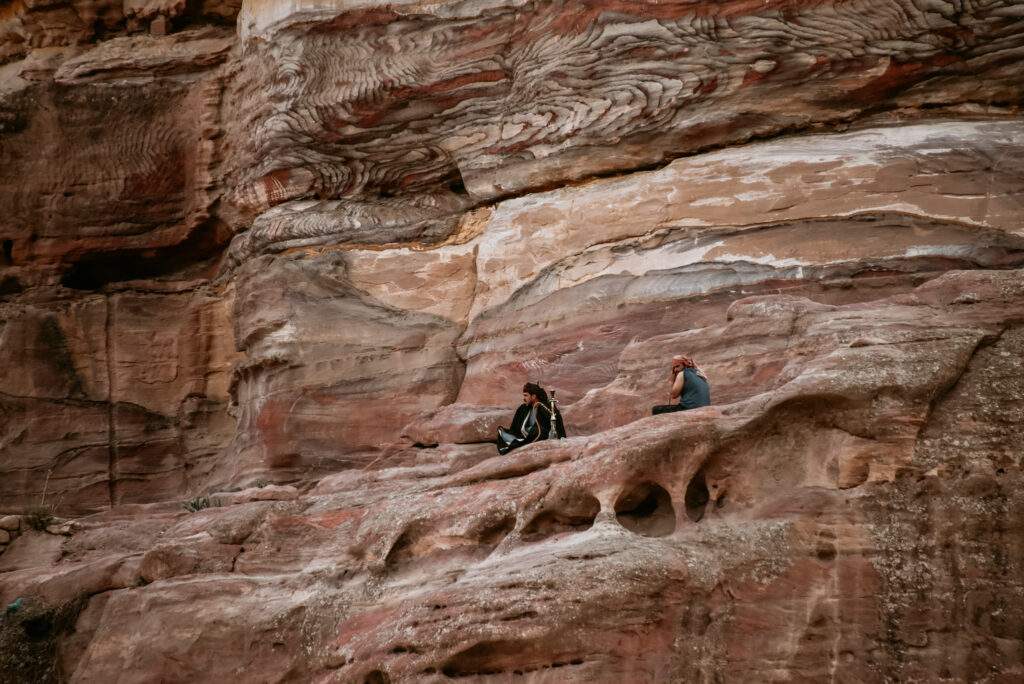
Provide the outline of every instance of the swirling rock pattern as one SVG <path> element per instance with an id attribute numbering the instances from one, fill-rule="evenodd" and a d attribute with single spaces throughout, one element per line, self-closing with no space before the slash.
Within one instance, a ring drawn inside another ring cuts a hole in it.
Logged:
<path id="1" fill-rule="evenodd" d="M 773 2 L 769 3 L 617 2 L 562 0 L 555 2 L 440 3 L 350 8 L 350 3 L 292 3 L 292 12 L 256 2 L 242 18 L 253 26 L 244 42 L 242 82 L 233 101 L 242 127 L 253 132 L 239 150 L 237 202 L 256 211 L 288 199 L 410 192 L 448 182 L 463 184 L 473 198 L 489 199 L 582 177 L 658 163 L 679 154 L 823 123 L 847 121 L 867 111 L 902 105 L 1013 102 L 1020 98 L 1019 52 L 1022 47 L 1020 6 L 1013 2 Z"/>
<path id="2" fill-rule="evenodd" d="M 1014 0 L 649 0 L 280 0 L 79 0 L 0 3 L 0 602 L 0 681 L 633 682 L 702 681 L 1016 681 L 1024 677 L 1024 475 L 1024 119 L 1024 5 Z M 490 439 L 511 414 L 527 379 L 557 391 L 571 437 L 498 456 Z M 713 407 L 652 418 L 649 406 L 668 401 L 668 357 L 690 353 L 711 378 Z"/>

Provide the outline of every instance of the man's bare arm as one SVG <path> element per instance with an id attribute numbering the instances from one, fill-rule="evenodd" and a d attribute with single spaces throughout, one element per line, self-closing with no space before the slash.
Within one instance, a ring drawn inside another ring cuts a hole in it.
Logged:
<path id="1" fill-rule="evenodd" d="M 685 375 L 683 371 L 681 371 L 676 374 L 672 387 L 670 401 L 673 402 L 679 398 L 683 390 L 685 379 Z"/>

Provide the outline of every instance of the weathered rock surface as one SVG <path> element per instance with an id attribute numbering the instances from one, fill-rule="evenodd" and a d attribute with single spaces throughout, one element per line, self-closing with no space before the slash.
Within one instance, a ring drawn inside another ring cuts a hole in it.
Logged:
<path id="1" fill-rule="evenodd" d="M 250 2 L 240 16 L 244 46 L 243 92 L 269 87 L 267 97 L 239 101 L 239 122 L 251 130 L 239 158 L 239 199 L 256 210 L 298 197 L 352 195 L 378 191 L 427 189 L 453 179 L 475 197 L 491 198 L 556 182 L 656 163 L 677 154 L 826 122 L 845 121 L 881 104 L 946 105 L 960 101 L 1003 102 L 1019 100 L 1022 81 L 1016 56 L 1023 45 L 1019 4 L 1007 0 L 976 4 L 862 1 L 854 2 L 636 2 L 565 0 L 535 4 L 521 0 L 380 3 L 382 2 Z"/>
<path id="2" fill-rule="evenodd" d="M 0 621 L 0 680 L 7 681 L 812 681 L 1016 681 L 1024 678 L 1024 343 L 1024 7 L 1018 2 L 662 2 L 475 0 L 317 0 L 10 2 L 0 8 Z M 491 436 L 509 417 L 527 379 L 557 390 L 571 438 L 496 456 Z M 711 378 L 714 407 L 651 418 L 650 405 L 667 401 L 667 358 L 680 351 L 695 357 Z"/>

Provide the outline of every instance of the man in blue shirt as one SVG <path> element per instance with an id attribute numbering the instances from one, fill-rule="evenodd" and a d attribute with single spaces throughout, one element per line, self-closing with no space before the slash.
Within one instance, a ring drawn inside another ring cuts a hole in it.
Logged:
<path id="1" fill-rule="evenodd" d="M 707 378 L 703 371 L 688 357 L 677 355 L 672 358 L 672 382 L 670 399 L 673 403 L 666 405 L 655 406 L 652 411 L 653 415 L 697 408 L 711 405 L 710 388 Z"/>

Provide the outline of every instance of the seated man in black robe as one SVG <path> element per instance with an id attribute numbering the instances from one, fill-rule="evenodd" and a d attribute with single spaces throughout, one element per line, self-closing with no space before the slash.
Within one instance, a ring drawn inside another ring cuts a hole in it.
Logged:
<path id="1" fill-rule="evenodd" d="M 510 429 L 499 428 L 497 440 L 499 454 L 505 454 L 512 450 L 536 441 L 547 439 L 551 430 L 551 414 L 550 403 L 544 389 L 533 383 L 527 383 L 523 388 L 523 404 L 516 410 Z"/>

